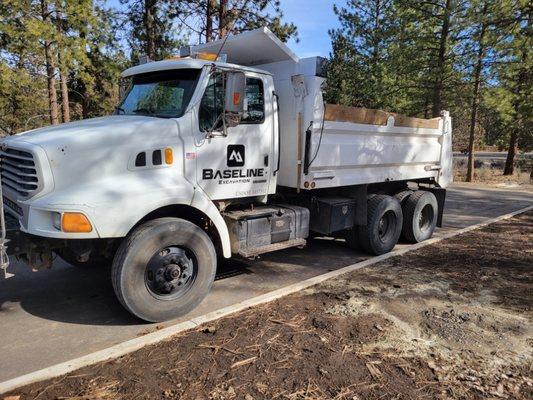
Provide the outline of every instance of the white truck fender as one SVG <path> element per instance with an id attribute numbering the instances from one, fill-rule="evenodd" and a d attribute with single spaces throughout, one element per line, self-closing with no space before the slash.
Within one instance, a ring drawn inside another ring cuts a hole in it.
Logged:
<path id="1" fill-rule="evenodd" d="M 228 228 L 223 218 L 218 209 L 215 205 L 200 188 L 196 188 L 193 195 L 191 206 L 201 211 L 209 217 L 215 226 L 218 232 L 220 238 L 223 254 L 225 258 L 231 258 L 231 246 Z"/>

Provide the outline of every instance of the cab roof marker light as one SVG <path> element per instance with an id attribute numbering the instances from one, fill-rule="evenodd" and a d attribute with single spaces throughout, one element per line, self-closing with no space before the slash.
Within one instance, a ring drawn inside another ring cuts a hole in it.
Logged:
<path id="1" fill-rule="evenodd" d="M 182 46 L 179 50 L 179 57 L 183 58 L 190 57 L 191 57 L 192 51 L 192 49 L 190 45 L 186 45 L 188 46 Z"/>

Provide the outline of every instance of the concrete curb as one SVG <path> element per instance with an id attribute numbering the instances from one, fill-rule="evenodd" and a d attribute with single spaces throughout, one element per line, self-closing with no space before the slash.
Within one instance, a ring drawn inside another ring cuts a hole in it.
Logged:
<path id="1" fill-rule="evenodd" d="M 441 241 L 488 225 L 528 211 L 533 210 L 533 205 L 514 212 L 484 221 L 484 222 L 451 232 L 439 237 L 360 262 L 306 280 L 244 301 L 192 319 L 137 338 L 132 339 L 102 350 L 62 363 L 27 374 L 0 383 L 0 394 L 4 393 L 29 384 L 57 377 L 86 366 L 116 358 L 140 349 L 146 346 L 166 340 L 177 334 L 197 327 L 201 325 L 257 305 L 269 302 L 318 284 L 330 279 L 380 262 Z"/>

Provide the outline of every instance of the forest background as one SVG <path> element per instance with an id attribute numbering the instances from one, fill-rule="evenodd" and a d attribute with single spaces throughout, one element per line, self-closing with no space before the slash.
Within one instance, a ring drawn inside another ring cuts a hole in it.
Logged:
<path id="1" fill-rule="evenodd" d="M 489 148 L 509 151 L 503 174 L 513 174 L 519 152 L 533 149 L 533 126 L 531 94 L 533 37 L 531 23 L 533 3 L 526 0 L 321 0 L 334 11 L 336 22 L 328 32 L 330 43 L 327 95 L 327 102 L 360 107 L 377 108 L 423 118 L 439 117 L 441 110 L 450 110 L 454 125 L 454 150 L 474 154 L 476 149 Z M 301 12 L 293 22 L 284 17 L 284 7 L 293 0 L 70 0 L 1 0 L 0 5 L 0 135 L 4 136 L 47 125 L 112 114 L 119 100 L 119 75 L 122 70 L 137 63 L 143 55 L 157 61 L 175 55 L 182 45 L 210 41 L 266 25 L 283 41 L 298 42 L 298 27 L 305 23 L 306 16 L 321 12 L 314 1 L 303 2 Z M 466 180 L 473 180 L 474 157 L 469 157 Z"/>

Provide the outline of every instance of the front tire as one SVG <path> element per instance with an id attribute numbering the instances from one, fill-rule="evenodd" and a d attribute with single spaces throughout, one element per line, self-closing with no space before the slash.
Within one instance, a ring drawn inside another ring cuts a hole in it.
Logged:
<path id="1" fill-rule="evenodd" d="M 160 218 L 143 224 L 128 235 L 119 248 L 113 262 L 112 271 L 113 286 L 120 303 L 131 313 L 141 319 L 151 322 L 159 322 L 182 316 L 196 307 L 207 295 L 214 281 L 217 264 L 217 258 L 214 246 L 207 234 L 199 227 L 186 220 L 174 218 Z"/>
<path id="2" fill-rule="evenodd" d="M 397 242 L 401 233 L 403 218 L 402 209 L 398 200 L 390 196 L 384 195 L 376 195 L 368 200 L 367 215 L 367 225 L 358 227 L 357 237 L 362 248 L 367 252 L 374 255 L 380 255 L 389 252 L 393 249 Z"/>

